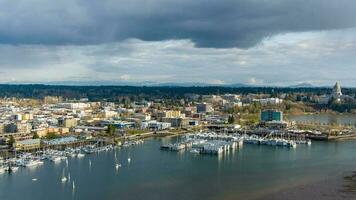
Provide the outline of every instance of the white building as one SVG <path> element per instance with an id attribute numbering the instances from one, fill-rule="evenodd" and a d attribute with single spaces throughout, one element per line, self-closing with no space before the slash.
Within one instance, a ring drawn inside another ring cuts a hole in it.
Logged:
<path id="1" fill-rule="evenodd" d="M 282 103 L 283 101 L 283 99 L 275 98 L 266 98 L 264 99 L 253 99 L 254 102 L 260 102 L 262 106 L 263 105 L 277 105 Z"/>
<path id="2" fill-rule="evenodd" d="M 171 127 L 171 123 L 163 122 L 157 122 L 156 120 L 152 120 L 150 121 L 142 122 L 141 125 L 141 129 L 148 129 L 159 130 L 163 130 L 167 129 Z"/>
<path id="3" fill-rule="evenodd" d="M 57 104 L 57 107 L 60 108 L 73 109 L 71 110 L 76 109 L 83 109 L 90 108 L 90 104 L 89 103 L 85 103 L 79 102 L 81 103 L 61 103 Z"/>

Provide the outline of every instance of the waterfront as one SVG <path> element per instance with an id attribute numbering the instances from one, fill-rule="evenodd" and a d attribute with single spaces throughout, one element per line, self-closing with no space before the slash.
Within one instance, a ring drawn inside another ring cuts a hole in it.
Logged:
<path id="1" fill-rule="evenodd" d="M 325 113 L 323 114 L 314 114 L 294 115 L 288 115 L 287 118 L 289 120 L 293 120 L 300 123 L 318 123 L 328 125 L 340 125 L 351 126 L 356 127 L 356 114 L 333 114 Z"/>
<path id="2" fill-rule="evenodd" d="M 46 162 L 42 165 L 32 169 L 24 168 L 13 174 L 0 174 L 0 200 L 34 199 L 94 199 L 186 199 L 249 199 L 260 198 L 279 191 L 324 180 L 329 178 L 342 180 L 344 175 L 356 170 L 356 156 L 354 152 L 356 141 L 330 142 L 314 142 L 311 146 L 301 145 L 294 149 L 267 146 L 245 145 L 240 149 L 221 156 L 197 155 L 186 152 L 176 153 L 160 150 L 161 143 L 176 142 L 176 137 L 147 139 L 144 144 L 111 151 L 95 153 L 81 158 L 68 158 L 68 168 L 65 162 L 57 163 Z M 71 174 L 71 181 L 62 184 L 61 179 L 63 172 Z M 116 160 L 123 165 L 119 170 L 115 169 Z M 73 190 L 72 182 L 76 182 Z M 127 159 L 132 158 L 130 163 Z M 38 181 L 33 181 L 34 177 Z"/>

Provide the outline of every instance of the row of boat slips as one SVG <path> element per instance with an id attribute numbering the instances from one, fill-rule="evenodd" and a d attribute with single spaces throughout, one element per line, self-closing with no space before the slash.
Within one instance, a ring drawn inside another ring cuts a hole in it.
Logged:
<path id="1" fill-rule="evenodd" d="M 243 143 L 254 144 L 262 145 L 281 146 L 295 148 L 298 144 L 302 144 L 311 145 L 311 140 L 309 139 L 302 139 L 304 138 L 294 139 L 294 140 L 282 135 L 280 136 L 276 136 L 262 137 L 255 135 L 248 135 L 234 134 L 228 135 L 224 134 L 208 133 L 199 133 L 197 134 L 189 134 L 185 136 L 185 137 L 187 141 L 192 140 L 197 140 L 201 139 L 206 140 L 213 140 L 234 141 L 242 140 L 245 142 Z"/>
<path id="2" fill-rule="evenodd" d="M 219 155 L 223 153 L 243 146 L 243 139 L 233 136 L 225 135 L 221 135 L 210 133 L 204 134 L 201 133 L 197 134 L 188 134 L 183 137 L 183 142 L 176 143 L 172 144 L 166 144 L 161 146 L 161 149 L 165 150 L 178 151 L 182 150 L 191 149 L 192 154 L 193 153 L 206 154 L 210 154 Z"/>
<path id="3" fill-rule="evenodd" d="M 267 138 L 254 135 L 246 135 L 234 134 L 230 135 L 213 133 L 199 133 L 195 134 L 188 134 L 182 137 L 183 141 L 181 142 L 170 144 L 165 144 L 161 145 L 161 149 L 165 150 L 178 151 L 182 150 L 191 149 L 191 153 L 214 154 L 218 155 L 235 148 L 242 147 L 243 143 L 259 145 L 263 145 L 278 146 L 290 148 L 296 148 L 298 144 L 302 144 L 311 145 L 311 141 L 299 139 L 300 140 L 293 140 L 281 137 L 280 138 L 274 137 Z"/>
<path id="4" fill-rule="evenodd" d="M 250 136 L 244 136 L 244 142 L 246 143 L 260 145 L 280 146 L 284 147 L 295 148 L 297 147 L 297 144 L 311 145 L 311 140 L 293 140 L 282 138 L 264 138 L 254 135 Z"/>
<path id="5" fill-rule="evenodd" d="M 178 151 L 183 150 L 192 149 L 191 153 L 212 154 L 218 155 L 223 153 L 237 148 L 243 144 L 242 142 L 238 142 L 234 141 L 228 142 L 216 140 L 211 140 L 213 141 L 207 141 L 187 142 L 183 142 L 171 144 L 162 145 L 161 148 L 163 150 Z"/>

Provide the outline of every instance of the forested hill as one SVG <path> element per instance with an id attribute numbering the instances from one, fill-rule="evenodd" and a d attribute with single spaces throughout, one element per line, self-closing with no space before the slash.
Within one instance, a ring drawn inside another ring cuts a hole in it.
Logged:
<path id="1" fill-rule="evenodd" d="M 243 94 L 254 93 L 256 94 L 261 93 L 276 95 L 283 93 L 312 93 L 318 95 L 331 93 L 331 88 L 320 88 L 316 87 L 304 88 L 270 87 L 218 87 L 214 86 L 200 87 L 190 87 L 160 86 L 162 87 L 154 86 L 78 86 L 43 85 L 35 84 L 13 85 L 3 84 L 0 87 L 0 97 L 8 97 L 31 98 L 41 99 L 45 96 L 61 96 L 65 98 L 89 98 L 90 100 L 115 99 L 120 96 L 142 97 L 147 99 L 158 98 L 177 98 L 182 97 L 186 94 L 190 93 L 199 94 L 213 94 L 236 93 Z M 343 93 L 345 94 L 354 95 L 356 92 L 356 88 L 343 88 Z"/>

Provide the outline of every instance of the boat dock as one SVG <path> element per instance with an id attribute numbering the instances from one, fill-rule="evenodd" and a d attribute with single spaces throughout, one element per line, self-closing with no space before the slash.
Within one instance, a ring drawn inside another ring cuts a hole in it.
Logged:
<path id="1" fill-rule="evenodd" d="M 161 145 L 161 149 L 164 150 L 176 151 L 189 150 L 193 153 L 206 154 L 219 155 L 225 152 L 231 151 L 243 146 L 243 139 L 232 136 L 226 135 L 220 135 L 213 133 L 206 134 L 205 133 L 201 134 L 189 134 L 185 135 L 183 139 L 185 141 L 171 144 L 165 144 Z"/>

